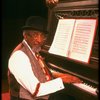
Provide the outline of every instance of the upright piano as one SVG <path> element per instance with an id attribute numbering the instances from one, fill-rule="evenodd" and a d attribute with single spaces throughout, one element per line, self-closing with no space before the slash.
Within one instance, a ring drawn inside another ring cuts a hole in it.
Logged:
<path id="1" fill-rule="evenodd" d="M 84 83 L 78 84 L 66 84 L 66 90 L 64 90 L 65 93 L 70 95 L 74 97 L 75 99 L 76 100 L 98 100 L 98 95 L 99 91 L 98 87 L 99 85 L 98 76 L 99 58 L 98 54 L 99 52 L 98 47 L 99 43 L 99 35 L 98 37 L 99 31 L 98 33 L 99 27 L 99 23 L 97 26 L 96 34 L 94 40 L 92 48 L 92 50 L 89 63 L 85 64 L 87 63 L 76 62 L 78 61 L 68 59 L 67 57 L 64 57 L 52 54 L 47 51 L 49 50 L 51 45 L 54 38 L 55 33 L 57 26 L 58 20 L 61 18 L 97 18 L 98 20 L 98 9 L 99 11 L 98 4 L 98 0 L 60 0 L 58 4 L 53 8 L 51 12 L 51 16 L 49 17 L 48 30 L 48 37 L 47 41 L 43 47 L 40 53 L 45 58 L 47 65 L 48 63 L 49 68 L 57 72 L 66 73 L 68 73 L 75 76 L 80 78 L 83 82 Z"/>

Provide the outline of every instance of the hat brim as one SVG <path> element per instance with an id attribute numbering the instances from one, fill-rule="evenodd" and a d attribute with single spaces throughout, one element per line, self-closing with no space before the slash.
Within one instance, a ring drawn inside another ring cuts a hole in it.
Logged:
<path id="1" fill-rule="evenodd" d="M 24 26 L 23 25 L 22 30 L 34 30 L 42 32 L 46 34 L 49 32 L 42 30 L 41 29 L 29 26 Z"/>
<path id="2" fill-rule="evenodd" d="M 36 28 L 28 26 L 24 26 L 23 25 L 22 30 L 25 30 L 30 29 L 35 30 Z"/>

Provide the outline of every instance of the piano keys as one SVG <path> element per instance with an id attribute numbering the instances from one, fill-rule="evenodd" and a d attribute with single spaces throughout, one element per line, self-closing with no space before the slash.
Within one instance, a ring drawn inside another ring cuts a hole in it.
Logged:
<path id="1" fill-rule="evenodd" d="M 96 96 L 97 96 L 97 91 L 96 93 L 97 90 L 98 89 L 86 83 L 74 83 L 73 85 L 79 88 L 80 89 L 81 89 L 86 92 L 90 93 Z"/>
<path id="2" fill-rule="evenodd" d="M 93 95 L 95 96 L 99 95 L 97 93 L 97 88 L 87 83 L 83 82 L 81 83 L 72 83 L 72 85 L 82 90 L 83 91 L 84 91 Z M 52 69 L 49 69 L 53 72 L 55 72 L 59 74 L 60 73 L 62 73 Z M 51 63 L 50 65 L 52 65 Z M 54 64 L 53 66 L 55 66 Z M 65 84 L 67 84 L 66 82 Z M 74 75 L 75 75 L 75 74 L 74 73 Z"/>
<path id="3" fill-rule="evenodd" d="M 56 64 L 48 63 L 48 65 L 50 69 L 51 70 L 57 73 L 67 73 L 68 75 L 68 73 L 77 77 L 82 78 L 80 79 L 85 80 L 81 83 L 75 83 L 69 84 L 65 83 L 66 91 L 63 91 L 72 96 L 74 95 L 77 100 L 98 100 L 98 86 L 95 86 L 88 82 L 89 81 L 94 82 L 92 83 L 98 84 L 98 82 L 94 81 L 93 80 L 86 77 L 84 77 L 80 75 L 70 71 L 65 70 L 67 69 L 59 68 L 61 67 L 54 65 Z M 85 97 L 87 97 L 87 98 L 83 98 Z M 74 94 L 73 92 L 74 90 Z M 77 96 L 76 94 L 77 92 Z M 84 97 L 83 96 L 84 94 Z"/>

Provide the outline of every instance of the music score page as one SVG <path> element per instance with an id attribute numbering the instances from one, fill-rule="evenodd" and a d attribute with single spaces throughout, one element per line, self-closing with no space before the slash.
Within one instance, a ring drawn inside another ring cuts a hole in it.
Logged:
<path id="1" fill-rule="evenodd" d="M 67 20 L 62 19 L 60 20 L 59 20 L 58 24 L 54 38 L 53 42 L 50 49 L 49 48 L 49 52 L 54 54 L 66 57 L 68 54 L 68 52 L 70 41 L 72 34 L 73 29 L 75 21 L 75 19 L 71 19 Z"/>
<path id="2" fill-rule="evenodd" d="M 77 20 L 76 21 L 75 27 L 74 29 L 73 36 L 71 44 L 70 49 L 69 57 L 75 59 L 80 60 L 84 62 L 89 62 L 89 59 L 91 51 L 94 38 L 95 29 L 96 27 L 95 28 L 96 24 L 96 20 L 90 19 L 91 20 L 87 19 L 81 19 L 83 20 L 79 19 Z"/>
<path id="3" fill-rule="evenodd" d="M 91 51 L 94 38 L 95 34 L 97 20 L 95 19 L 60 19 L 58 23 L 58 24 L 54 38 L 54 39 L 51 46 L 49 50 L 49 54 L 50 53 L 66 57 L 80 61 L 88 63 L 89 61 L 89 59 Z"/>

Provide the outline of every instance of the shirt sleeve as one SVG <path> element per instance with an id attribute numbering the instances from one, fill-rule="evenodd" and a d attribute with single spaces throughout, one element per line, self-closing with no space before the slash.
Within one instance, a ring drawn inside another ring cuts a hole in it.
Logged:
<path id="1" fill-rule="evenodd" d="M 37 91 L 35 91 L 37 87 L 37 84 L 39 84 L 39 81 L 35 76 L 32 70 L 32 69 L 29 58 L 27 56 L 24 52 L 19 50 L 20 51 L 17 51 L 10 57 L 8 65 L 10 67 L 8 67 L 10 71 L 15 77 L 19 84 L 21 85 L 26 89 L 32 94 L 35 94 L 33 93 Z M 37 96 L 41 96 L 56 92 L 57 91 L 58 91 L 64 88 L 64 86 L 62 80 L 63 79 L 58 78 L 44 83 L 40 83 L 40 87 L 38 91 Z M 56 88 L 53 87 L 57 86 L 56 87 Z"/>
<path id="2" fill-rule="evenodd" d="M 39 93 L 38 91 L 37 96 L 41 96 L 50 94 L 61 90 L 64 89 L 64 85 L 62 79 L 61 78 L 57 78 L 55 79 L 54 79 L 50 81 L 44 82 L 46 83 L 41 83 L 39 90 Z"/>
<path id="3" fill-rule="evenodd" d="M 35 76 L 32 70 L 32 69 L 29 58 L 27 56 L 24 52 L 19 50 L 20 51 L 17 51 L 14 53 L 13 54 L 10 58 L 9 60 L 9 64 L 8 64 L 10 72 L 12 73 L 18 82 L 20 84 L 31 93 L 33 94 L 35 91 L 36 87 L 39 82 L 37 78 Z"/>

